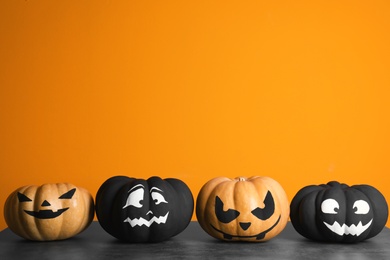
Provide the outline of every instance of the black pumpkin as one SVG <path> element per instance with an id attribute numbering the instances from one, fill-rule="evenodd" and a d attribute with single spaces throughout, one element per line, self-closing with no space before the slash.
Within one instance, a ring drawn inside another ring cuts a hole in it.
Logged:
<path id="1" fill-rule="evenodd" d="M 388 215 L 388 205 L 383 195 L 374 187 L 367 185 L 357 185 L 351 186 L 334 181 L 327 184 L 306 186 L 299 191 L 292 200 L 290 207 L 290 219 L 296 231 L 305 237 L 313 240 L 331 242 L 341 242 L 352 243 L 357 242 L 374 237 L 383 229 L 387 221 Z"/>
<path id="2" fill-rule="evenodd" d="M 96 196 L 96 214 L 100 224 L 106 232 L 119 239 L 128 242 L 159 242 L 170 238 L 182 232 L 190 223 L 194 207 L 194 202 L 192 194 L 187 185 L 182 180 L 170 178 L 164 180 L 159 177 L 152 177 L 146 180 L 127 177 L 125 176 L 116 176 L 110 178 L 103 183 L 99 189 Z"/>

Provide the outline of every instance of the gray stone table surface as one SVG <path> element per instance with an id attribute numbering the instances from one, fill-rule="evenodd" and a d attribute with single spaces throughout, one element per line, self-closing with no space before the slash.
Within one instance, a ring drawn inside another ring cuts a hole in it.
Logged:
<path id="1" fill-rule="evenodd" d="M 121 242 L 105 232 L 97 222 L 93 222 L 84 232 L 72 238 L 63 241 L 39 242 L 27 241 L 17 236 L 7 229 L 0 232 L 0 260 L 15 259 L 47 259 L 51 260 L 62 259 L 91 259 L 95 260 L 102 259 L 231 259 L 325 259 L 329 260 L 348 259 L 358 260 L 363 259 L 379 260 L 384 259 L 390 259 L 390 229 L 386 228 L 374 238 L 355 244 L 338 244 L 314 242 L 304 238 L 297 233 L 289 222 L 286 228 L 278 236 L 267 242 L 259 243 L 227 242 L 220 241 L 211 237 L 203 231 L 197 222 L 193 222 L 180 234 L 166 241 L 158 243 L 131 244 Z"/>

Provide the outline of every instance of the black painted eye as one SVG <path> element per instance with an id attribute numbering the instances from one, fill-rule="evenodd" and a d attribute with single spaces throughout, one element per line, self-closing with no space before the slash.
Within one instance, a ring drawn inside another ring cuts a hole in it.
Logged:
<path id="1" fill-rule="evenodd" d="M 272 194 L 268 191 L 265 198 L 264 203 L 264 208 L 260 208 L 258 207 L 251 211 L 252 214 L 261 220 L 266 220 L 271 217 L 274 213 L 275 207 L 274 200 Z"/>
<path id="2" fill-rule="evenodd" d="M 221 199 L 217 196 L 216 197 L 215 208 L 215 212 L 217 217 L 220 222 L 224 223 L 228 223 L 232 221 L 237 218 L 240 214 L 240 212 L 236 210 L 232 209 L 229 209 L 226 211 L 223 210 L 223 205 L 224 205 Z"/>
<path id="3" fill-rule="evenodd" d="M 25 195 L 21 193 L 18 192 L 17 194 L 19 202 L 28 202 L 33 201 Z"/>
<path id="4" fill-rule="evenodd" d="M 59 199 L 71 199 L 73 196 L 76 190 L 76 188 L 74 188 L 60 196 Z"/>

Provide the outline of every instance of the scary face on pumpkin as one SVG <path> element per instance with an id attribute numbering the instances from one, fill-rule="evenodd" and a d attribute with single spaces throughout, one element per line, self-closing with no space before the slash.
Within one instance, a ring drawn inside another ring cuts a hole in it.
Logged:
<path id="1" fill-rule="evenodd" d="M 24 212 L 29 215 L 39 219 L 47 219 L 56 218 L 69 209 L 69 207 L 59 208 L 53 211 L 53 209 L 44 209 L 52 206 L 50 202 L 49 201 L 45 199 L 41 204 L 41 208 L 43 208 L 37 211 L 29 210 L 24 209 Z M 77 188 L 73 188 L 65 193 L 58 197 L 58 199 L 63 200 L 68 199 L 72 199 L 73 196 Z M 17 196 L 20 203 L 27 202 L 31 202 L 32 204 L 32 199 L 31 199 L 25 195 L 19 192 L 17 192 Z"/>
<path id="2" fill-rule="evenodd" d="M 244 241 L 259 242 L 268 240 L 277 235 L 285 226 L 287 222 L 289 211 L 287 197 L 284 191 L 276 181 L 269 177 L 258 177 L 229 179 L 227 178 L 216 178 L 211 180 L 202 187 L 197 200 L 197 214 L 198 220 L 202 228 L 208 233 L 214 237 L 227 241 Z"/>
<path id="3" fill-rule="evenodd" d="M 123 209 L 130 207 L 132 207 L 132 209 L 128 211 L 129 215 L 123 222 L 129 223 L 131 227 L 140 226 L 144 226 L 149 227 L 153 224 L 157 225 L 166 223 L 169 213 L 164 205 L 169 203 L 165 199 L 163 190 L 159 188 L 155 187 L 151 187 L 150 190 L 145 190 L 145 186 L 142 184 L 138 184 L 130 188 L 128 197 L 124 206 L 123 205 Z M 163 214 L 156 216 L 154 212 L 158 213 L 159 212 Z M 149 207 L 145 205 L 149 200 Z"/>
<path id="4" fill-rule="evenodd" d="M 372 186 L 366 185 L 360 185 L 350 186 L 333 181 L 325 185 L 321 185 L 317 186 L 313 185 L 302 188 L 295 196 L 291 204 L 291 221 L 294 227 L 301 235 L 314 240 L 334 242 L 358 242 L 372 237 L 379 233 L 386 223 L 388 214 L 388 206 L 382 194 Z"/>
<path id="5" fill-rule="evenodd" d="M 248 239 L 253 238 L 257 240 L 260 240 L 264 239 L 265 235 L 270 231 L 279 223 L 281 216 L 280 214 L 275 216 L 277 220 L 268 228 L 258 233 L 255 231 L 253 236 L 252 232 L 245 234 L 245 231 L 250 231 L 250 227 L 255 223 L 259 221 L 266 221 L 274 215 L 275 211 L 275 205 L 273 197 L 270 191 L 268 191 L 263 203 L 265 205 L 262 207 L 259 206 L 249 211 L 251 215 L 250 215 L 240 219 L 244 221 L 238 221 L 239 226 L 244 232 L 240 235 L 229 233 L 222 231 L 223 227 L 221 223 L 220 225 L 221 229 L 216 228 L 213 224 L 210 224 L 212 228 L 219 232 L 223 235 L 224 239 L 230 240 L 234 238 L 242 239 L 243 238 Z M 241 214 L 241 212 L 235 209 L 230 209 L 224 210 L 224 204 L 220 198 L 216 195 L 215 208 L 215 214 L 219 222 L 224 224 L 228 224 L 237 219 L 238 219 Z M 230 228 L 224 228 L 228 230 Z"/>
<path id="6" fill-rule="evenodd" d="M 56 184 L 45 184 L 41 186 L 27 186 L 19 188 L 8 197 L 4 210 L 6 222 L 12 231 L 21 236 L 27 239 L 34 240 L 59 240 L 68 238 L 84 230 L 92 221 L 94 213 L 94 207 L 93 198 L 87 190 L 68 183 L 58 183 Z"/>
<path id="7" fill-rule="evenodd" d="M 359 236 L 368 229 L 371 225 L 373 221 L 373 215 L 368 202 L 363 199 L 351 200 L 352 201 L 346 200 L 338 201 L 332 198 L 328 198 L 321 202 L 321 213 L 319 217 L 326 228 L 323 228 L 324 232 L 329 232 L 329 230 L 339 236 L 349 235 L 354 236 Z M 346 215 L 350 215 L 353 216 L 348 223 L 345 218 Z"/>
<path id="8" fill-rule="evenodd" d="M 177 179 L 167 179 L 163 180 L 158 177 L 152 177 L 147 180 L 131 178 L 124 176 L 116 176 L 109 179 L 100 187 L 96 197 L 96 212 L 100 225 L 110 234 L 119 239 L 129 242 L 155 242 L 165 240 L 181 232 L 190 222 L 193 210 L 193 198 L 191 192 L 184 182 Z"/>

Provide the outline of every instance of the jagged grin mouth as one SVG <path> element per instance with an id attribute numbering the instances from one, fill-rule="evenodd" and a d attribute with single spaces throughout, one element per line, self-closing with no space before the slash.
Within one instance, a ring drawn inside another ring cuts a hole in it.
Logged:
<path id="1" fill-rule="evenodd" d="M 160 224 L 165 224 L 168 217 L 169 211 L 163 216 L 158 217 L 154 216 L 148 220 L 141 217 L 139 218 L 130 219 L 129 217 L 124 220 L 123 222 L 128 222 L 131 226 L 132 227 L 146 225 L 144 226 L 150 227 L 153 223 Z"/>
<path id="2" fill-rule="evenodd" d="M 70 208 L 62 208 L 64 209 L 59 209 L 55 212 L 51 210 L 46 210 L 32 211 L 24 210 L 26 214 L 27 213 L 29 215 L 39 219 L 48 219 L 55 218 L 59 216 L 64 212 Z"/>
<path id="3" fill-rule="evenodd" d="M 372 224 L 373 219 L 371 219 L 367 224 L 363 225 L 361 221 L 356 225 L 352 224 L 349 226 L 348 226 L 345 224 L 340 225 L 336 220 L 332 225 L 325 222 L 323 222 L 326 226 L 329 229 L 333 232 L 341 236 L 345 235 L 349 235 L 358 236 L 368 229 L 367 228 Z"/>
<path id="4" fill-rule="evenodd" d="M 218 229 L 212 225 L 211 226 L 213 229 L 222 234 L 223 234 L 224 238 L 230 240 L 234 238 L 256 238 L 256 240 L 260 240 L 264 239 L 265 235 L 275 227 L 279 222 L 281 218 L 281 214 L 278 219 L 271 227 L 264 231 L 256 235 L 250 236 L 244 236 L 232 235 L 225 233 L 222 231 Z"/>

